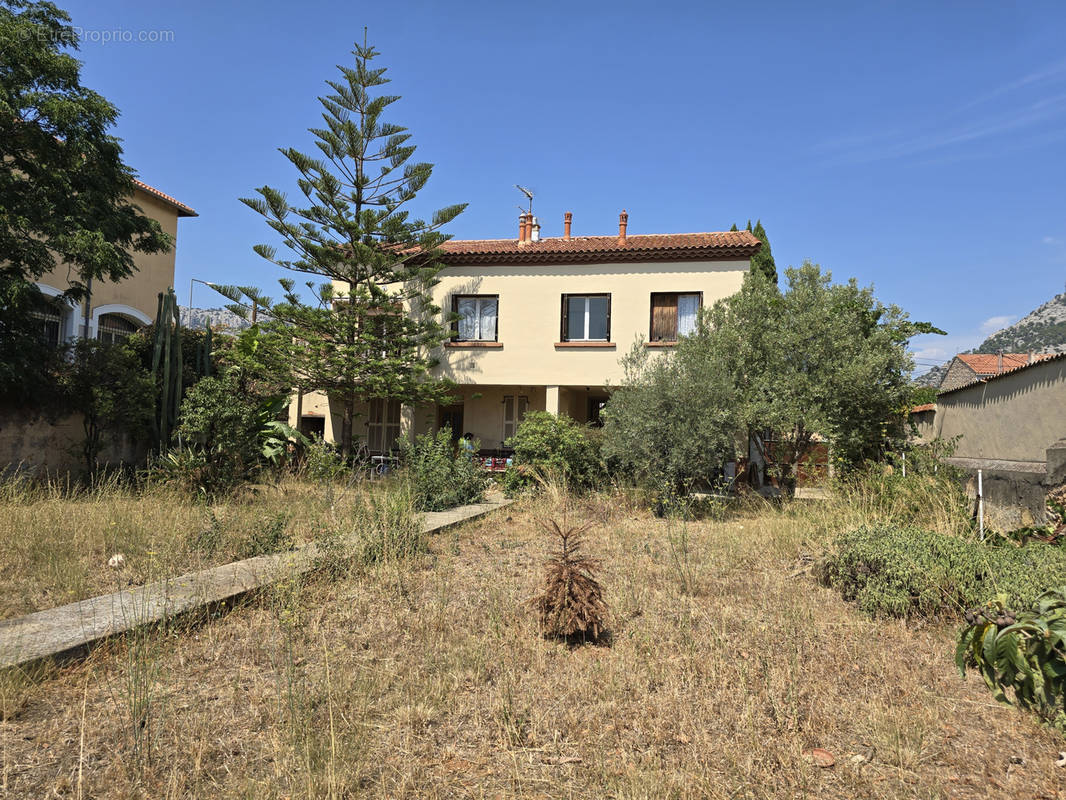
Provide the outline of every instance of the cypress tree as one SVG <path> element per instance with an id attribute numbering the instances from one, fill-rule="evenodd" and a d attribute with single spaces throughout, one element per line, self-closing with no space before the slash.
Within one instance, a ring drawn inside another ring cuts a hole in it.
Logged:
<path id="1" fill-rule="evenodd" d="M 755 271 L 760 273 L 776 286 L 778 282 L 778 275 L 767 234 L 760 220 L 755 223 L 754 228 L 750 219 L 747 223 L 746 230 L 751 233 L 762 242 L 762 246 L 757 254 L 751 258 L 750 265 L 751 271 Z M 739 227 L 734 223 L 729 231 L 737 231 Z"/>

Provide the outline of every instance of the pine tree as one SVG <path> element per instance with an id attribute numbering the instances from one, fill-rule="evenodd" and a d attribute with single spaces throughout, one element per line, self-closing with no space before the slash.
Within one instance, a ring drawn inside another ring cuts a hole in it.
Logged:
<path id="1" fill-rule="evenodd" d="M 293 256 L 279 259 L 274 246 L 256 245 L 255 252 L 272 263 L 292 271 L 326 279 L 322 283 L 306 282 L 314 301 L 304 302 L 293 279 L 282 279 L 283 299 L 276 304 L 252 287 L 223 287 L 223 293 L 235 301 L 256 302 L 266 313 L 264 344 L 278 349 L 300 389 L 324 391 L 344 408 L 340 441 L 343 453 L 351 454 L 357 402 L 383 397 L 413 404 L 440 399 L 448 387 L 428 374 L 434 364 L 428 354 L 450 335 L 429 293 L 442 266 L 437 257 L 440 245 L 448 238 L 440 230 L 466 208 L 464 203 L 436 211 L 429 221 L 410 218 L 408 207 L 431 176 L 433 165 L 410 160 L 415 151 L 406 128 L 382 120 L 383 113 L 398 97 L 373 92 L 388 82 L 384 69 L 370 64 L 380 54 L 364 40 L 354 46 L 355 67 L 339 67 L 343 78 L 327 82 L 333 93 L 319 99 L 325 127 L 309 129 L 322 156 L 318 159 L 289 147 L 280 151 L 299 171 L 298 185 L 308 206 L 291 207 L 283 193 L 267 185 L 257 190 L 259 196 L 241 200 L 264 217 Z"/>

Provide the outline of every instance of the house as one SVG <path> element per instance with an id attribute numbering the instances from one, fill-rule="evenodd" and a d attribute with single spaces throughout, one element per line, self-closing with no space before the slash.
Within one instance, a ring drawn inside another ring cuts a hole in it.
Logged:
<path id="1" fill-rule="evenodd" d="M 364 442 L 371 452 L 388 452 L 400 437 L 449 426 L 456 435 L 471 432 L 485 450 L 500 451 L 528 411 L 539 410 L 568 415 L 580 423 L 596 423 L 608 396 L 608 385 L 618 385 L 624 377 L 620 359 L 641 336 L 650 350 L 668 350 L 696 324 L 698 309 L 739 291 L 753 255 L 762 244 L 748 231 L 665 234 L 628 234 L 628 213 L 620 213 L 617 235 L 573 236 L 571 213 L 564 214 L 562 237 L 541 238 L 539 221 L 530 214 L 521 214 L 515 239 L 451 240 L 442 247 L 445 266 L 433 291 L 435 304 L 459 315 L 451 340 L 442 346 L 435 375 L 453 380 L 458 386 L 455 404 L 432 408 L 402 408 L 397 401 L 375 400 L 363 407 Z M 331 440 L 340 432 L 341 409 L 320 394 L 310 394 L 293 404 L 291 422 Z"/>
<path id="2" fill-rule="evenodd" d="M 155 254 L 133 253 L 137 272 L 121 282 L 93 282 L 90 297 L 77 305 L 57 299 L 51 312 L 41 317 L 42 337 L 58 346 L 75 338 L 90 338 L 113 341 L 127 337 L 139 328 L 154 321 L 157 307 L 157 295 L 173 286 L 175 267 L 175 247 L 168 252 Z M 173 237 L 176 245 L 178 219 L 198 216 L 193 209 L 148 184 L 135 180 L 134 202 L 143 213 L 159 222 L 163 230 Z M 69 286 L 67 268 L 62 265 L 38 279 L 37 285 L 45 295 L 58 298 Z"/>
<path id="3" fill-rule="evenodd" d="M 940 393 L 935 403 L 916 407 L 911 412 L 920 441 L 955 440 L 955 451 L 944 460 L 968 473 L 968 490 L 975 495 L 977 473 L 981 471 L 986 505 L 1000 516 L 1003 525 L 1016 527 L 1044 522 L 1047 491 L 1066 483 L 1066 354 L 1043 356 L 998 373 Z"/>
<path id="4" fill-rule="evenodd" d="M 60 297 L 69 286 L 67 268 L 62 265 L 38 279 L 37 285 L 44 294 L 55 299 L 49 312 L 39 314 L 41 336 L 58 347 L 74 339 L 86 337 L 112 342 L 125 338 L 142 326 L 155 321 L 158 294 L 173 286 L 175 267 L 175 251 L 173 247 L 168 253 L 132 253 L 137 272 L 121 282 L 93 281 L 89 296 L 81 303 L 71 303 Z M 80 444 L 84 437 L 81 416 L 75 415 L 57 420 L 44 419 L 35 408 L 4 408 L 0 414 L 0 470 L 13 464 L 22 469 L 55 473 L 76 472 L 81 469 Z M 194 210 L 170 196 L 140 181 L 135 181 L 134 201 L 143 213 L 159 222 L 163 230 L 171 235 L 176 243 L 178 219 L 197 216 Z M 102 456 L 113 463 L 138 461 L 143 455 L 131 441 L 127 441 L 106 450 Z"/>
<path id="5" fill-rule="evenodd" d="M 1023 354 L 1000 353 L 996 354 L 960 354 L 953 358 L 939 387 L 939 391 L 948 391 L 971 383 L 977 380 L 984 379 L 1047 357 L 1050 354 L 1037 354 L 1031 353 Z"/>

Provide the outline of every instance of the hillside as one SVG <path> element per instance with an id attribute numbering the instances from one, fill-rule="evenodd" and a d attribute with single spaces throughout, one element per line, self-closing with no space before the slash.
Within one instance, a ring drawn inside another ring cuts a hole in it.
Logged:
<path id="1" fill-rule="evenodd" d="M 1066 352 L 1066 292 L 1056 296 L 1013 325 L 994 333 L 973 352 L 982 353 L 1013 352 L 1017 353 L 1036 352 Z"/>
<path id="2" fill-rule="evenodd" d="M 235 331 L 239 331 L 251 326 L 248 321 L 241 318 L 228 309 L 218 308 L 203 309 L 199 308 L 190 308 L 186 306 L 179 306 L 182 323 L 187 327 L 195 329 L 202 329 L 209 324 L 215 330 L 221 329 Z"/>
<path id="3" fill-rule="evenodd" d="M 1058 353 L 1066 352 L 1066 292 L 1054 297 L 1011 326 L 995 332 L 976 348 L 966 352 L 991 354 L 1000 352 L 1013 353 L 1043 352 Z M 914 383 L 923 386 L 939 386 L 947 372 L 948 364 L 934 368 L 915 378 Z"/>

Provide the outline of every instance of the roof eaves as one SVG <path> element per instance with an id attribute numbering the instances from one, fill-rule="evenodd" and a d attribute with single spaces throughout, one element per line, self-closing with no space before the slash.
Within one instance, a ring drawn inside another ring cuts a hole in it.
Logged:
<path id="1" fill-rule="evenodd" d="M 155 188 L 140 180 L 135 178 L 134 182 L 137 188 L 154 197 L 175 208 L 178 212 L 178 217 L 195 217 L 199 215 L 195 210 L 179 201 L 175 198 Z"/>
<path id="2" fill-rule="evenodd" d="M 970 382 L 939 393 L 938 398 L 981 384 L 997 380 L 1012 374 L 1044 364 L 1064 359 L 1066 359 L 1066 352 L 1055 354 L 1042 354 L 1042 357 L 1037 357 L 1031 362 L 986 377 L 982 377 Z"/>

